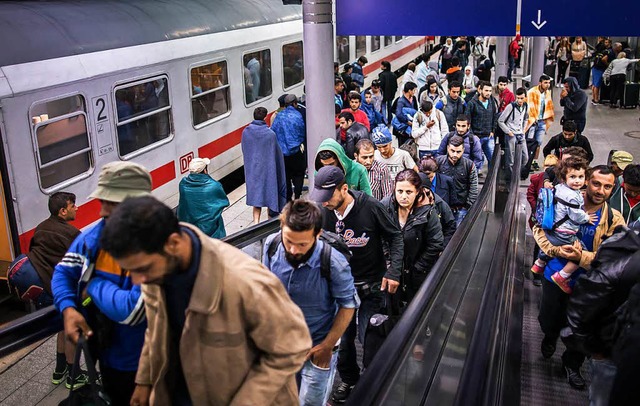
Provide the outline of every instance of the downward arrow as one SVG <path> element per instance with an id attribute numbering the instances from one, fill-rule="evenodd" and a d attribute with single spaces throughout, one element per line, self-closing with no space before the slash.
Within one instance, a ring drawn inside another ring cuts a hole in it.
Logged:
<path id="1" fill-rule="evenodd" d="M 535 26 L 539 31 L 547 22 L 546 20 L 542 22 L 541 21 L 541 10 L 538 10 L 538 16 L 537 23 L 533 21 L 530 22 L 533 24 L 534 28 Z"/>

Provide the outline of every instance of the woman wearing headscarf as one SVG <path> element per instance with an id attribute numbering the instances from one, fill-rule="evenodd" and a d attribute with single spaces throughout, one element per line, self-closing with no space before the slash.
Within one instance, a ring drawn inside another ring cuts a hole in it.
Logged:
<path id="1" fill-rule="evenodd" d="M 444 74 L 451 66 L 451 58 L 453 58 L 455 52 L 454 47 L 453 41 L 449 36 L 446 41 L 441 50 L 440 59 L 441 57 L 441 67 L 440 72 Z"/>

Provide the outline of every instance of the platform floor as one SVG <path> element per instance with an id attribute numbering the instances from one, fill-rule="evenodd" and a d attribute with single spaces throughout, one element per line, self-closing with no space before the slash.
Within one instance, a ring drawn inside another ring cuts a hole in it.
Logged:
<path id="1" fill-rule="evenodd" d="M 55 339 L 51 338 L 4 359 L 0 359 L 0 406 L 24 406 L 39 405 L 54 406 L 68 395 L 64 386 L 55 387 L 50 381 L 54 363 Z M 531 405 L 531 399 L 540 399 L 540 404 L 551 405 L 556 404 L 566 406 L 587 404 L 586 391 L 580 392 L 571 389 L 561 375 L 549 376 L 557 370 L 560 345 L 557 354 L 551 362 L 542 362 L 540 358 L 537 319 L 536 304 L 539 299 L 540 289 L 531 286 L 531 280 L 526 280 L 526 301 L 523 352 L 523 405 Z M 640 112 L 636 109 L 631 110 L 611 109 L 606 106 L 594 106 L 589 103 L 585 135 L 589 138 L 595 155 L 594 164 L 605 163 L 610 149 L 622 149 L 632 153 L 640 162 Z M 231 234 L 250 226 L 252 222 L 252 209 L 246 205 L 244 185 L 228 195 L 232 205 L 223 212 L 227 233 Z M 559 120 L 562 115 L 558 100 L 560 92 L 555 88 L 556 121 L 549 132 L 552 136 L 560 132 Z M 267 214 L 263 212 L 263 220 Z"/>

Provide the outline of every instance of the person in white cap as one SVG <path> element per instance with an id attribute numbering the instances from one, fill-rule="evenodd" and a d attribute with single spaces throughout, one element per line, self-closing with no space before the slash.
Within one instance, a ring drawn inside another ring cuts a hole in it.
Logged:
<path id="1" fill-rule="evenodd" d="M 150 194 L 152 187 L 151 175 L 143 166 L 130 162 L 119 162 L 107 163 L 100 172 L 97 188 L 89 197 L 100 200 L 100 215 L 103 219 L 79 235 L 54 270 L 51 285 L 55 306 L 63 316 L 65 336 L 75 344 L 81 335 L 89 338 L 88 343 L 97 355 L 104 389 L 114 405 L 128 405 L 135 386 L 135 376 L 147 326 L 141 288 L 133 285 L 129 272 L 123 270 L 109 254 L 101 248 L 100 238 L 113 210 L 128 197 L 144 196 Z M 77 388 L 77 383 L 68 381 L 68 387 Z"/>
<path id="2" fill-rule="evenodd" d="M 211 161 L 207 158 L 195 158 L 189 164 L 189 175 L 181 180 L 179 186 L 179 203 L 177 214 L 180 221 L 186 222 L 194 225 L 210 237 L 219 239 L 225 237 L 226 233 L 222 216 L 222 211 L 229 206 L 229 200 L 221 184 L 208 175 L 208 166 Z"/>

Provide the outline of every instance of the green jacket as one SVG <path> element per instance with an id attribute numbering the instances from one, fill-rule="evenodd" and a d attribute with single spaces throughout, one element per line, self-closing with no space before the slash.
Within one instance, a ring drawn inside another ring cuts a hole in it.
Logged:
<path id="1" fill-rule="evenodd" d="M 622 215 L 627 224 L 629 224 L 636 220 L 640 218 L 640 204 L 636 204 L 635 206 L 631 207 L 629 202 L 627 198 L 623 187 L 619 187 L 615 192 L 610 198 L 609 202 L 612 208 L 618 210 Z"/>
<path id="2" fill-rule="evenodd" d="M 362 165 L 349 159 L 341 145 L 333 139 L 325 139 L 319 146 L 315 161 L 315 167 L 316 171 L 322 167 L 321 161 L 317 154 L 321 151 L 331 151 L 338 157 L 341 167 L 345 174 L 345 180 L 350 190 L 362 191 L 372 197 L 372 193 L 366 168 Z"/>

